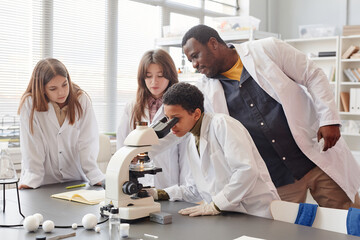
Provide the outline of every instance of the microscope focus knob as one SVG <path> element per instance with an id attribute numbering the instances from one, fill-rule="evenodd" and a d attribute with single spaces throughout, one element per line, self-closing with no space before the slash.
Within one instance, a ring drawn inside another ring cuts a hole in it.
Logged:
<path id="1" fill-rule="evenodd" d="M 131 195 L 138 192 L 138 188 L 136 183 L 128 181 L 124 183 L 122 187 L 124 193 L 130 195 Z"/>

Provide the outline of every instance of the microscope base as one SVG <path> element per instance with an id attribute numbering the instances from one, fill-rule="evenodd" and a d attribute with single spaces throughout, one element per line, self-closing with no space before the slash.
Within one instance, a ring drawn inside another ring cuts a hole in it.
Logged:
<path id="1" fill-rule="evenodd" d="M 132 206 L 124 207 L 119 207 L 119 214 L 121 219 L 128 220 L 133 220 L 142 218 L 147 217 L 151 214 L 149 213 L 160 212 L 161 210 L 161 208 L 160 203 L 154 202 L 150 205 Z"/>

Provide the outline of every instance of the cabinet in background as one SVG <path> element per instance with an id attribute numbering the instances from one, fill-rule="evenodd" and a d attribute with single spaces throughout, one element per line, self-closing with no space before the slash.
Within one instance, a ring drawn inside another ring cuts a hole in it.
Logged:
<path id="1" fill-rule="evenodd" d="M 342 135 L 345 139 L 349 145 L 350 149 L 358 152 L 354 154 L 360 155 L 360 111 L 354 108 L 360 108 L 360 79 L 356 77 L 356 71 L 360 70 L 360 59 L 343 58 L 344 53 L 352 46 L 360 46 L 360 34 L 355 36 L 342 36 L 340 43 L 339 66 L 339 93 L 345 93 L 349 95 L 349 110 L 347 113 L 344 108 L 340 108 L 340 115 L 343 122 L 343 131 Z M 352 74 L 354 74 L 355 78 L 349 76 L 349 71 L 352 71 Z"/>
<path id="2" fill-rule="evenodd" d="M 356 158 L 360 161 L 360 112 L 350 112 L 350 102 L 351 98 L 350 89 L 355 88 L 360 90 L 360 82 L 350 80 L 345 73 L 345 69 L 355 69 L 360 68 L 360 59 L 342 59 L 342 57 L 351 45 L 360 46 L 360 36 L 335 36 L 333 37 L 316 38 L 306 39 L 290 39 L 285 41 L 299 50 L 303 52 L 320 67 L 321 67 L 328 77 L 330 86 L 333 90 L 336 103 L 342 122 L 342 136 L 345 140 Z M 318 52 L 331 52 L 336 51 L 336 56 L 326 57 L 319 57 Z M 360 91 L 359 93 L 359 105 L 360 103 Z"/>
<path id="3" fill-rule="evenodd" d="M 304 53 L 321 68 L 322 68 L 324 72 L 327 76 L 329 80 L 330 85 L 333 91 L 336 103 L 339 108 L 338 89 L 338 67 L 339 37 L 337 36 L 333 37 L 316 38 L 306 39 L 294 39 L 284 40 L 286 42 L 299 50 Z M 335 52 L 336 56 L 323 57 L 319 57 L 319 52 Z"/>

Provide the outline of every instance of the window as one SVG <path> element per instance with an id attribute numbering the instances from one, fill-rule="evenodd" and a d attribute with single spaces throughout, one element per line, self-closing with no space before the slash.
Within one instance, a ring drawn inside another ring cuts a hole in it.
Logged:
<path id="1" fill-rule="evenodd" d="M 104 105 L 105 105 L 105 74 L 106 68 L 105 64 L 106 42 L 106 2 L 99 0 L 79 0 L 75 1 L 71 0 L 55 0 L 53 7 L 53 57 L 58 59 L 64 63 L 68 70 L 73 82 L 77 84 L 90 95 L 100 131 L 104 131 L 106 128 Z"/>
<path id="2" fill-rule="evenodd" d="M 199 24 L 201 19 L 197 18 L 188 16 L 180 14 L 175 13 L 171 13 L 170 16 L 170 25 L 173 26 L 181 26 L 178 31 L 181 31 L 181 35 L 185 34 L 186 31 L 192 27 Z M 169 47 L 169 52 L 173 59 L 177 68 L 179 68 L 183 71 L 186 69 L 193 69 L 190 62 L 188 61 L 186 57 L 182 52 L 182 48 L 174 47 Z"/>
<path id="3" fill-rule="evenodd" d="M 17 111 L 20 99 L 28 84 L 33 68 L 38 61 L 43 58 L 43 53 L 50 44 L 53 57 L 58 59 L 64 63 L 68 69 L 72 80 L 76 83 L 90 95 L 97 119 L 100 131 L 115 131 L 117 126 L 107 126 L 106 117 L 106 78 L 105 74 L 107 70 L 106 61 L 107 44 L 106 40 L 107 22 L 107 1 L 99 0 L 53 0 L 52 7 L 48 2 L 40 0 L 8 0 L 0 2 L 0 82 L 2 86 L 0 90 L 0 118 L 9 119 L 18 118 Z M 117 83 L 117 104 L 118 108 L 113 110 L 117 115 L 116 123 L 120 117 L 121 110 L 125 103 L 135 96 L 137 84 L 136 77 L 138 64 L 144 52 L 154 48 L 154 39 L 160 36 L 160 8 L 130 1 L 118 1 L 118 48 Z M 51 16 L 53 21 L 52 28 L 52 34 L 48 34 L 48 38 L 43 38 L 44 29 L 43 22 L 44 16 Z M 145 15 L 147 20 L 143 21 Z"/>
<path id="4" fill-rule="evenodd" d="M 146 51 L 154 49 L 155 45 L 154 44 L 156 38 L 160 37 L 161 33 L 160 18 L 160 8 L 158 7 L 130 1 L 119 1 L 122 2 L 119 6 L 118 33 L 118 59 L 117 82 L 117 98 L 118 104 L 117 115 L 117 119 L 120 119 L 125 103 L 135 98 L 137 86 L 137 75 L 138 65 L 143 55 Z"/>
<path id="5" fill-rule="evenodd" d="M 179 4 L 191 6 L 195 7 L 199 7 L 200 9 L 202 0 L 168 0 L 168 2 L 173 2 Z"/>
<path id="6" fill-rule="evenodd" d="M 236 15 L 238 9 L 237 6 L 237 0 L 165 0 L 161 1 L 145 0 L 130 0 L 132 1 L 152 5 L 156 5 L 162 8 L 164 13 L 162 25 L 167 28 L 165 29 L 163 37 L 180 37 L 190 28 L 200 23 L 204 23 L 211 26 L 213 25 L 212 18 L 215 17 L 222 17 L 232 15 Z M 184 55 L 181 48 L 177 47 L 169 47 L 168 50 L 174 61 L 177 68 L 186 73 L 195 71 Z"/>
<path id="7" fill-rule="evenodd" d="M 17 114 L 17 110 L 19 103 L 21 94 L 25 91 L 34 64 L 39 57 L 40 37 L 38 33 L 38 29 L 33 29 L 33 25 L 39 25 L 40 21 L 41 7 L 39 3 L 25 0 L 19 1 L 14 1 L 9 0 L 0 2 L 0 82 L 1 86 L 0 91 L 0 138 L 13 138 L 15 134 L 18 138 L 19 119 Z"/>
<path id="8" fill-rule="evenodd" d="M 208 0 L 206 1 L 205 2 L 205 9 L 211 11 L 228 14 L 234 14 L 236 11 L 237 4 L 237 0 Z"/>
<path id="9" fill-rule="evenodd" d="M 118 1 L 117 45 L 109 47 L 107 40 L 108 14 L 107 9 L 108 1 L 100 0 L 54 0 L 50 1 L 42 0 L 2 0 L 0 4 L 0 110 L 0 118 L 18 118 L 17 111 L 20 99 L 28 84 L 33 69 L 36 63 L 45 56 L 51 56 L 58 59 L 64 63 L 68 69 L 73 80 L 90 95 L 96 115 L 100 131 L 116 131 L 123 107 L 127 101 L 135 97 L 137 85 L 136 75 L 139 61 L 145 51 L 155 48 L 155 39 L 161 37 L 161 31 L 164 18 L 170 21 L 164 25 L 174 24 L 188 28 L 201 22 L 207 17 L 218 16 L 225 13 L 225 7 L 221 9 L 222 13 L 214 13 L 212 9 L 206 7 L 208 1 L 195 0 L 189 1 L 172 0 L 156 1 L 159 5 L 155 5 L 153 0 L 126 0 Z M 117 48 L 117 76 L 114 80 L 117 84 L 116 94 L 117 98 L 116 109 L 109 110 L 116 113 L 115 123 L 110 127 L 106 119 L 110 112 L 106 109 L 110 102 L 106 97 L 107 82 L 106 73 L 109 67 L 106 61 L 107 53 L 113 47 Z M 181 49 L 170 49 L 177 66 L 181 67 L 182 61 Z M 192 10 L 189 16 L 187 10 Z M 52 24 L 47 18 L 52 19 Z M 165 18 L 162 14 L 168 14 Z M 50 24 L 50 32 L 48 28 Z"/>

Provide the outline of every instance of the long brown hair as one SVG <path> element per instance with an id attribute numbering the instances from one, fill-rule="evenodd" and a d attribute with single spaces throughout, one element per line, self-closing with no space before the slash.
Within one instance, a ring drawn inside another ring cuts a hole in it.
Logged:
<path id="1" fill-rule="evenodd" d="M 142 120 L 141 119 L 145 114 L 144 110 L 147 103 L 148 98 L 151 96 L 151 92 L 149 90 L 146 86 L 145 81 L 147 70 L 150 64 L 158 64 L 162 69 L 164 77 L 170 81 L 167 87 L 164 92 L 166 92 L 168 88 L 172 86 L 173 84 L 178 83 L 178 76 L 176 68 L 174 62 L 169 54 L 165 51 L 161 49 L 151 50 L 146 52 L 143 56 L 139 64 L 137 77 L 138 85 L 136 99 L 136 103 L 133 110 L 132 117 L 133 126 L 135 127 L 135 123 Z"/>
<path id="2" fill-rule="evenodd" d="M 32 107 L 29 121 L 30 129 L 31 133 L 33 133 L 33 121 L 34 111 L 43 112 L 48 111 L 48 106 L 49 100 L 45 93 L 45 85 L 57 75 L 67 78 L 69 86 L 69 94 L 67 98 L 66 102 L 68 106 L 68 113 L 69 123 L 72 125 L 75 121 L 76 111 L 77 109 L 79 119 L 82 115 L 83 111 L 79 102 L 78 98 L 83 92 L 78 85 L 72 82 L 68 71 L 63 63 L 56 59 L 52 58 L 47 58 L 39 61 L 36 65 L 33 71 L 30 81 L 26 90 L 22 96 L 20 104 L 18 110 L 18 114 L 20 114 L 21 109 L 25 101 L 30 96 L 32 100 Z"/>

